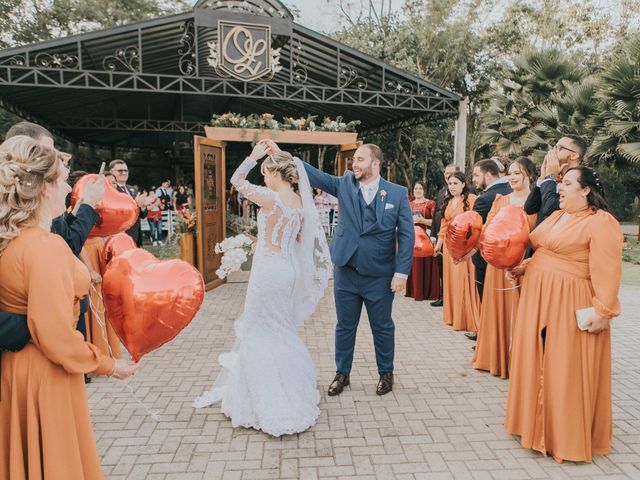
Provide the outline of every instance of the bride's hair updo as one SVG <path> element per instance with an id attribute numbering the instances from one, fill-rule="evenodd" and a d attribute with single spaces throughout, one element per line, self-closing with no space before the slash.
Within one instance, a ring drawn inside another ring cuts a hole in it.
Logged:
<path id="1" fill-rule="evenodd" d="M 10 138 L 0 145 L 0 254 L 4 251 L 9 241 L 18 236 L 20 228 L 36 225 L 40 220 L 39 216 L 42 205 L 45 183 L 54 183 L 59 176 L 58 163 L 62 158 L 62 154 L 54 149 L 49 148 L 26 136 L 19 135 Z"/>
<path id="2" fill-rule="evenodd" d="M 290 153 L 282 151 L 269 156 L 262 162 L 261 170 L 264 176 L 266 170 L 272 173 L 276 171 L 279 172 L 283 180 L 291 184 L 295 188 L 297 188 L 299 178 L 297 168 Z"/>

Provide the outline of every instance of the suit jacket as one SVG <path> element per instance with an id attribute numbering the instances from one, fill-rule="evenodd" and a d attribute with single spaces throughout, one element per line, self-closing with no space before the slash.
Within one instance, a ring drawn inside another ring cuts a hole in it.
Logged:
<path id="1" fill-rule="evenodd" d="M 353 258 L 356 251 L 360 253 L 356 258 L 356 268 L 361 275 L 374 276 L 392 276 L 396 273 L 408 275 L 412 265 L 414 241 L 414 226 L 406 188 L 387 181 L 381 178 L 377 194 L 376 223 L 363 230 L 358 194 L 360 185 L 352 171 L 346 171 L 341 178 L 323 172 L 305 163 L 304 165 L 311 185 L 338 198 L 339 208 L 339 222 L 330 245 L 330 250 L 333 263 L 340 267 L 345 266 Z"/>
<path id="2" fill-rule="evenodd" d="M 442 217 L 443 213 L 442 209 L 445 199 L 447 195 L 448 191 L 446 186 L 440 189 L 436 195 L 436 204 L 433 217 L 431 229 L 431 237 L 437 237 L 440 230 Z"/>
<path id="3" fill-rule="evenodd" d="M 557 183 L 550 179 L 544 181 L 538 186 L 536 185 L 531 191 L 525 203 L 524 208 L 525 212 L 529 215 L 537 213 L 538 215 L 536 225 L 537 226 L 545 220 L 550 214 L 559 209 L 559 195 L 557 191 Z"/>
<path id="4" fill-rule="evenodd" d="M 138 219 L 133 226 L 129 228 L 126 232 L 134 241 L 138 247 L 142 247 L 142 234 L 140 222 L 140 219 L 147 217 L 147 212 L 146 208 L 144 209 L 139 209 L 139 214 Z M 131 186 L 127 185 L 124 187 L 118 184 L 117 187 L 118 191 L 129 194 L 133 198 L 135 198 L 135 194 L 133 189 Z"/>
<path id="5" fill-rule="evenodd" d="M 480 214 L 484 223 L 486 222 L 487 216 L 492 207 L 492 206 L 497 194 L 506 195 L 512 194 L 512 189 L 508 183 L 504 182 L 495 183 L 485 190 L 481 195 L 476 198 L 473 208 L 473 210 Z M 477 269 L 484 271 L 486 268 L 486 262 L 482 257 L 479 251 L 473 256 L 473 262 Z"/>

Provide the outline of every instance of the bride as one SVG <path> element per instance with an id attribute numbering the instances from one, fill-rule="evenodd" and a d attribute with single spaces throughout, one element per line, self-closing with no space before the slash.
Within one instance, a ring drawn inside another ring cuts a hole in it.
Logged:
<path id="1" fill-rule="evenodd" d="M 314 425 L 319 415 L 319 394 L 316 382 L 316 369 L 305 345 L 297 334 L 297 329 L 314 311 L 328 284 L 331 262 L 327 244 L 312 197 L 309 182 L 301 161 L 285 152 L 272 153 L 269 140 L 258 143 L 232 176 L 231 182 L 243 196 L 260 207 L 258 215 L 258 237 L 243 313 L 235 324 L 236 342 L 231 352 L 221 354 L 218 361 L 223 367 L 212 388 L 193 402 L 194 408 L 203 408 L 221 400 L 221 411 L 232 420 L 232 425 L 257 429 L 274 436 L 302 432 Z M 253 185 L 245 179 L 251 169 L 268 154 L 260 167 L 266 187 Z"/>

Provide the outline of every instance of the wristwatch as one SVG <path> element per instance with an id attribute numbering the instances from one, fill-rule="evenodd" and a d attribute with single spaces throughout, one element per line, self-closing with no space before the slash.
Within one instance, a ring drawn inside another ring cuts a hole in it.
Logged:
<path id="1" fill-rule="evenodd" d="M 546 179 L 556 181 L 557 177 L 556 174 L 549 174 L 549 175 L 545 177 L 545 181 Z"/>

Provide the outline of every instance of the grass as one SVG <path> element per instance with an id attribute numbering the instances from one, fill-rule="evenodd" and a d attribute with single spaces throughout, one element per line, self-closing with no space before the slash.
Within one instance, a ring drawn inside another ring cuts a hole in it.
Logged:
<path id="1" fill-rule="evenodd" d="M 168 259 L 180 258 L 180 247 L 178 241 L 179 236 L 175 235 L 171 238 L 165 239 L 164 245 L 159 246 L 147 245 L 143 245 L 144 250 L 145 249 L 161 260 Z"/>
<path id="2" fill-rule="evenodd" d="M 631 263 L 636 265 L 640 265 L 640 242 L 634 237 L 627 237 L 623 249 L 623 261 Z"/>

